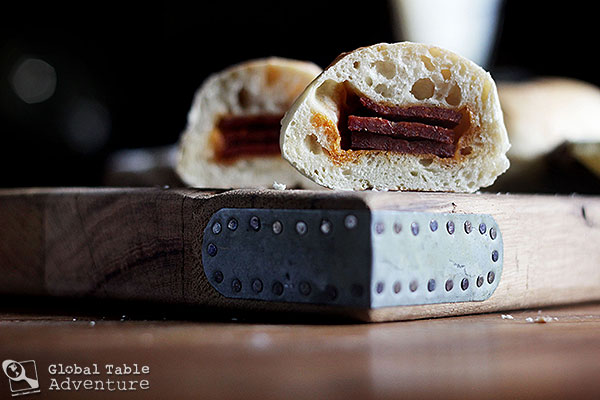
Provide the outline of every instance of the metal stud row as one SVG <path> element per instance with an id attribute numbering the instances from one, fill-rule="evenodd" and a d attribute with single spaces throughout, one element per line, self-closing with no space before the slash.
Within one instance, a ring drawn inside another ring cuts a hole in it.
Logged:
<path id="1" fill-rule="evenodd" d="M 495 271 L 490 270 L 485 278 L 481 275 L 476 278 L 475 283 L 478 288 L 483 286 L 485 280 L 490 285 L 495 281 Z M 428 292 L 434 292 L 437 288 L 437 281 L 434 279 L 428 279 L 426 286 Z M 394 294 L 399 294 L 402 290 L 402 283 L 397 280 L 392 283 L 392 290 Z M 375 292 L 378 294 L 382 294 L 385 289 L 385 282 L 379 280 L 375 285 Z M 454 289 L 454 282 L 451 278 L 445 281 L 444 288 L 447 293 Z M 466 291 L 470 285 L 469 279 L 465 277 L 460 282 L 459 286 L 462 291 Z M 416 292 L 419 287 L 419 282 L 416 280 L 411 280 L 408 287 L 410 292 Z"/>
<path id="2" fill-rule="evenodd" d="M 333 226 L 332 222 L 326 219 L 322 219 L 319 229 L 321 233 L 326 235 L 332 232 Z M 356 228 L 358 224 L 358 218 L 351 214 L 344 219 L 344 226 L 350 230 Z M 253 215 L 249 220 L 248 224 L 251 229 L 258 232 L 262 228 L 262 223 L 259 217 Z M 308 232 L 308 226 L 305 221 L 299 220 L 296 223 L 294 228 L 297 234 L 302 236 Z M 271 229 L 274 234 L 278 235 L 282 233 L 284 228 L 283 223 L 277 219 L 271 225 Z M 230 218 L 227 223 L 227 228 L 231 231 L 235 231 L 238 227 L 238 221 L 234 218 Z M 222 224 L 218 221 L 213 224 L 211 229 L 213 234 L 217 235 L 222 232 Z"/>
<path id="3" fill-rule="evenodd" d="M 274 280 L 271 285 L 270 289 L 271 293 L 277 296 L 282 296 L 287 289 L 294 287 L 285 285 L 280 281 Z M 265 286 L 263 282 L 260 278 L 255 278 L 250 282 L 248 282 L 253 293 L 257 295 L 265 290 Z M 297 285 L 297 289 L 300 294 L 304 296 L 309 296 L 313 291 L 311 283 L 307 281 L 302 281 Z M 337 299 L 339 294 L 337 286 L 332 285 L 326 285 L 324 292 L 329 300 L 333 301 Z M 229 281 L 233 292 L 237 293 L 241 292 L 245 284 L 235 276 Z M 350 294 L 354 297 L 359 298 L 363 296 L 364 292 L 363 286 L 359 284 L 353 284 L 350 288 Z M 212 275 L 212 281 L 218 285 L 223 284 L 226 280 L 223 272 L 219 270 L 215 270 Z"/>
<path id="4" fill-rule="evenodd" d="M 376 234 L 383 234 L 385 230 L 385 224 L 382 222 L 376 222 L 374 225 L 374 230 Z M 412 222 L 410 225 L 410 231 L 414 236 L 418 236 L 420 232 L 420 225 L 416 222 Z M 453 235 L 456 230 L 455 224 L 452 220 L 446 222 L 446 230 L 448 234 Z M 473 231 L 473 226 L 471 222 L 467 220 L 463 225 L 464 232 L 470 235 Z M 429 228 L 431 232 L 435 232 L 439 229 L 439 224 L 437 220 L 431 220 L 429 223 Z M 481 222 L 479 225 L 478 230 L 481 235 L 485 235 L 488 231 L 488 229 L 485 223 Z M 402 224 L 398 222 L 393 222 L 393 229 L 394 233 L 399 234 L 402 230 Z M 489 237 L 494 241 L 497 237 L 497 230 L 492 226 L 489 230 Z"/>

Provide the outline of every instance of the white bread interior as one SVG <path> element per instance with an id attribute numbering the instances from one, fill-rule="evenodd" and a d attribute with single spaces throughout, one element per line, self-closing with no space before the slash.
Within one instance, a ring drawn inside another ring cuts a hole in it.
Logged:
<path id="1" fill-rule="evenodd" d="M 316 79 L 312 82 L 295 102 L 282 120 L 280 143 L 283 157 L 301 172 L 322 186 L 336 189 L 359 190 L 370 189 L 472 192 L 489 185 L 510 166 L 506 154 L 510 146 L 505 128 L 495 83 L 488 73 L 471 61 L 438 47 L 408 42 L 390 44 L 383 43 L 361 48 L 340 56 Z M 400 106 L 422 105 L 458 109 L 468 107 L 472 114 L 471 123 L 477 129 L 466 150 L 457 157 L 445 159 L 434 156 L 367 150 L 341 150 L 338 126 L 340 115 L 339 90 L 345 81 L 357 92 L 377 102 Z"/>
<path id="2" fill-rule="evenodd" d="M 321 72 L 321 68 L 313 63 L 273 57 L 271 58 L 254 60 L 236 65 L 209 76 L 197 91 L 191 108 L 188 114 L 187 126 L 179 140 L 176 171 L 183 182 L 190 186 L 218 188 L 271 187 L 274 182 L 285 184 L 289 187 L 313 187 L 317 186 L 300 174 L 278 155 L 241 157 L 225 162 L 215 162 L 215 149 L 211 137 L 220 118 L 226 115 L 241 116 L 267 114 L 283 114 L 308 84 Z"/>

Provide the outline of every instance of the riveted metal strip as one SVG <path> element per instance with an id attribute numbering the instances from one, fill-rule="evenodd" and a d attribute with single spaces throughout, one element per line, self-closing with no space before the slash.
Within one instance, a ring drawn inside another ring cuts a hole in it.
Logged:
<path id="1" fill-rule="evenodd" d="M 372 298 L 372 307 L 475 301 L 482 301 L 490 297 L 498 285 L 501 276 L 503 261 L 503 242 L 497 223 L 490 215 L 384 211 L 374 211 L 372 215 L 373 271 L 371 288 Z"/>
<path id="2" fill-rule="evenodd" d="M 337 210 L 235 209 L 221 209 L 213 215 L 204 232 L 202 256 L 205 274 L 214 288 L 226 297 L 252 299 L 271 301 L 345 305 L 355 307 L 369 307 L 370 302 L 369 293 L 371 269 L 370 214 L 368 210 L 347 211 Z"/>
<path id="3" fill-rule="evenodd" d="M 204 230 L 202 256 L 205 274 L 212 286 L 225 297 L 243 299 L 337 305 L 363 308 L 485 300 L 495 291 L 501 277 L 503 258 L 503 245 L 499 227 L 490 215 L 389 211 L 347 210 L 239 209 L 227 208 L 215 212 Z"/>

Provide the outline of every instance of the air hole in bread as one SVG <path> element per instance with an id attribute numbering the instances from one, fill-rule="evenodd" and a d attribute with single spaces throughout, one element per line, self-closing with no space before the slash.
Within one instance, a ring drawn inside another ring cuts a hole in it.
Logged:
<path id="1" fill-rule="evenodd" d="M 360 61 L 355 61 L 353 64 L 353 68 L 355 69 L 359 69 L 360 67 Z"/>
<path id="2" fill-rule="evenodd" d="M 368 75 L 365 79 L 365 83 L 367 86 L 371 86 L 373 85 L 373 81 L 371 77 L 369 76 Z"/>
<path id="3" fill-rule="evenodd" d="M 321 154 L 323 153 L 323 149 L 321 145 L 320 145 L 316 136 L 312 134 L 305 136 L 305 144 L 307 148 L 308 148 L 310 152 L 316 155 Z"/>
<path id="4" fill-rule="evenodd" d="M 427 70 L 432 71 L 436 68 L 430 58 L 424 55 L 422 55 L 421 58 Z"/>
<path id="5" fill-rule="evenodd" d="M 339 103 L 344 101 L 345 92 L 341 90 L 338 90 L 339 84 L 332 80 L 325 80 L 317 89 L 315 93 L 316 100 L 322 102 L 324 107 L 329 108 L 337 108 Z"/>
<path id="6" fill-rule="evenodd" d="M 423 158 L 419 160 L 419 163 L 424 166 L 427 167 L 432 164 L 433 160 L 432 158 Z"/>
<path id="7" fill-rule="evenodd" d="M 459 86 L 455 84 L 451 88 L 446 98 L 446 102 L 450 105 L 454 106 L 458 106 L 462 100 L 462 96 L 461 91 Z"/>
<path id="8" fill-rule="evenodd" d="M 410 174 L 415 177 L 419 175 L 418 172 L 413 170 L 414 171 L 410 171 Z"/>
<path id="9" fill-rule="evenodd" d="M 430 47 L 428 51 L 434 57 L 440 57 L 442 54 L 439 48 L 434 47 Z"/>
<path id="10" fill-rule="evenodd" d="M 396 74 L 396 67 L 394 63 L 390 60 L 388 61 L 381 60 L 373 63 L 372 64 L 373 67 L 375 67 L 376 71 L 381 75 L 388 79 L 392 79 Z"/>
<path id="11" fill-rule="evenodd" d="M 448 69 L 442 69 L 441 72 L 442 76 L 446 81 L 450 79 L 452 75 L 451 71 Z"/>
<path id="12" fill-rule="evenodd" d="M 411 93 L 416 99 L 421 100 L 427 99 L 433 97 L 434 94 L 435 86 L 432 80 L 428 78 L 423 78 L 416 81 L 413 85 L 411 89 Z"/>
<path id="13" fill-rule="evenodd" d="M 379 84 L 373 89 L 379 94 L 380 94 L 385 97 L 391 97 L 392 95 L 392 93 L 387 85 L 383 84 Z"/>
<path id="14" fill-rule="evenodd" d="M 471 146 L 466 146 L 460 150 L 460 154 L 464 156 L 471 154 L 473 149 L 472 148 Z"/>
<path id="15" fill-rule="evenodd" d="M 246 88 L 242 88 L 238 93 L 238 102 L 241 108 L 244 109 L 248 108 L 253 102 L 253 101 L 252 97 L 250 93 Z"/>

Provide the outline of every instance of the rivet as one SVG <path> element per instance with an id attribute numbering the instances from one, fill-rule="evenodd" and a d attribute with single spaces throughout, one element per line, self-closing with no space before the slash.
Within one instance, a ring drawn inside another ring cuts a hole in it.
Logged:
<path id="1" fill-rule="evenodd" d="M 302 295 L 307 296 L 311 293 L 311 287 L 309 283 L 305 281 L 301 281 L 299 285 L 299 291 Z"/>
<path id="2" fill-rule="evenodd" d="M 358 224 L 358 220 L 356 216 L 351 214 L 345 217 L 344 224 L 347 229 L 355 229 Z"/>
<path id="3" fill-rule="evenodd" d="M 331 231 L 332 227 L 332 223 L 328 220 L 325 220 L 325 219 L 321 221 L 320 230 L 323 234 L 329 234 Z"/>
<path id="4" fill-rule="evenodd" d="M 493 240 L 495 240 L 497 236 L 497 233 L 495 228 L 493 227 L 492 226 L 489 230 L 490 238 Z"/>
<path id="5" fill-rule="evenodd" d="M 483 223 L 480 223 L 479 227 L 479 231 L 482 235 L 486 233 L 487 228 L 485 223 L 481 222 Z"/>
<path id="6" fill-rule="evenodd" d="M 437 231 L 438 227 L 438 222 L 435 220 L 431 220 L 429 226 L 430 226 L 430 230 L 433 232 Z"/>
<path id="7" fill-rule="evenodd" d="M 272 293 L 278 296 L 282 295 L 284 288 L 282 283 L 278 281 L 275 281 L 272 286 Z"/>
<path id="8" fill-rule="evenodd" d="M 478 276 L 477 281 L 476 279 L 476 283 L 477 287 L 481 287 L 483 284 L 484 280 L 483 276 Z"/>
<path id="9" fill-rule="evenodd" d="M 259 279 L 254 279 L 252 283 L 252 289 L 255 293 L 259 293 L 262 292 L 263 288 L 263 284 L 261 280 Z"/>
<path id="10" fill-rule="evenodd" d="M 491 255 L 492 259 L 493 262 L 497 262 L 499 257 L 499 254 L 497 250 L 493 250 Z"/>
<path id="11" fill-rule="evenodd" d="M 215 234 L 219 234 L 221 232 L 222 228 L 221 224 L 219 222 L 215 222 L 212 227 L 212 232 Z"/>
<path id="12" fill-rule="evenodd" d="M 393 231 L 397 234 L 399 234 L 401 232 L 402 228 L 402 224 L 398 222 L 395 222 L 393 226 Z"/>
<path id="13" fill-rule="evenodd" d="M 252 216 L 250 219 L 249 224 L 251 228 L 255 231 L 259 231 L 261 226 L 261 223 L 259 217 L 255 216 Z"/>
<path id="14" fill-rule="evenodd" d="M 453 222 L 454 221 L 448 221 L 446 225 L 447 230 L 450 235 L 452 235 L 455 231 L 455 226 Z"/>
<path id="15" fill-rule="evenodd" d="M 418 284 L 416 280 L 410 281 L 409 288 L 411 292 L 415 292 L 417 290 L 418 286 Z"/>
<path id="16" fill-rule="evenodd" d="M 495 273 L 493 271 L 489 271 L 487 275 L 487 280 L 489 284 L 492 284 L 494 282 L 495 278 Z"/>
<path id="17" fill-rule="evenodd" d="M 231 285 L 234 292 L 238 293 L 240 292 L 242 288 L 242 284 L 240 280 L 236 278 L 232 280 L 232 284 Z"/>
<path id="18" fill-rule="evenodd" d="M 380 294 L 383 292 L 384 288 L 384 282 L 382 281 L 378 281 L 376 285 L 376 291 L 379 295 Z"/>
<path id="19" fill-rule="evenodd" d="M 281 222 L 279 221 L 274 221 L 272 225 L 272 229 L 273 233 L 277 235 L 281 233 L 283 229 L 283 226 Z"/>
<path id="20" fill-rule="evenodd" d="M 384 232 L 385 228 L 384 223 L 382 222 L 378 222 L 376 223 L 375 224 L 375 232 L 378 234 L 382 234 Z"/>
<path id="21" fill-rule="evenodd" d="M 400 281 L 395 281 L 393 285 L 393 291 L 396 295 L 397 294 L 401 291 L 402 286 Z"/>
<path id="22" fill-rule="evenodd" d="M 417 222 L 413 222 L 411 225 L 411 231 L 414 236 L 417 236 L 419 232 L 419 226 Z"/>
<path id="23" fill-rule="evenodd" d="M 445 290 L 447 291 L 451 291 L 453 288 L 453 280 L 450 279 L 445 282 Z"/>
<path id="24" fill-rule="evenodd" d="M 464 222 L 464 227 L 465 233 L 470 234 L 472 231 L 472 226 L 471 222 L 467 220 L 467 221 Z"/>
<path id="25" fill-rule="evenodd" d="M 213 243 L 209 243 L 207 247 L 207 251 L 209 256 L 214 257 L 217 253 L 218 249 L 217 248 Z"/>
<path id="26" fill-rule="evenodd" d="M 461 289 L 464 291 L 468 289 L 469 285 L 469 280 L 467 278 L 463 278 L 461 282 Z"/>
<path id="27" fill-rule="evenodd" d="M 220 283 L 224 280 L 224 276 L 222 272 L 219 270 L 215 270 L 213 274 L 213 280 L 218 283 Z"/>
<path id="28" fill-rule="evenodd" d="M 235 231 L 236 230 L 238 226 L 238 222 L 235 218 L 231 218 L 228 222 L 227 226 L 231 231 Z"/>
<path id="29" fill-rule="evenodd" d="M 302 235 L 306 234 L 307 230 L 307 226 L 305 222 L 303 221 L 298 221 L 296 224 L 295 228 L 297 233 L 301 235 Z"/>
<path id="30" fill-rule="evenodd" d="M 361 297 L 363 294 L 364 290 L 362 285 L 358 284 L 353 284 L 350 289 L 352 297 Z"/>
<path id="31" fill-rule="evenodd" d="M 330 300 L 334 300 L 337 298 L 338 294 L 337 290 L 334 286 L 330 285 L 327 285 L 325 288 L 325 292 L 327 296 Z"/>
<path id="32" fill-rule="evenodd" d="M 435 290 L 436 286 L 436 281 L 433 279 L 429 279 L 427 287 L 429 292 L 433 292 Z"/>

